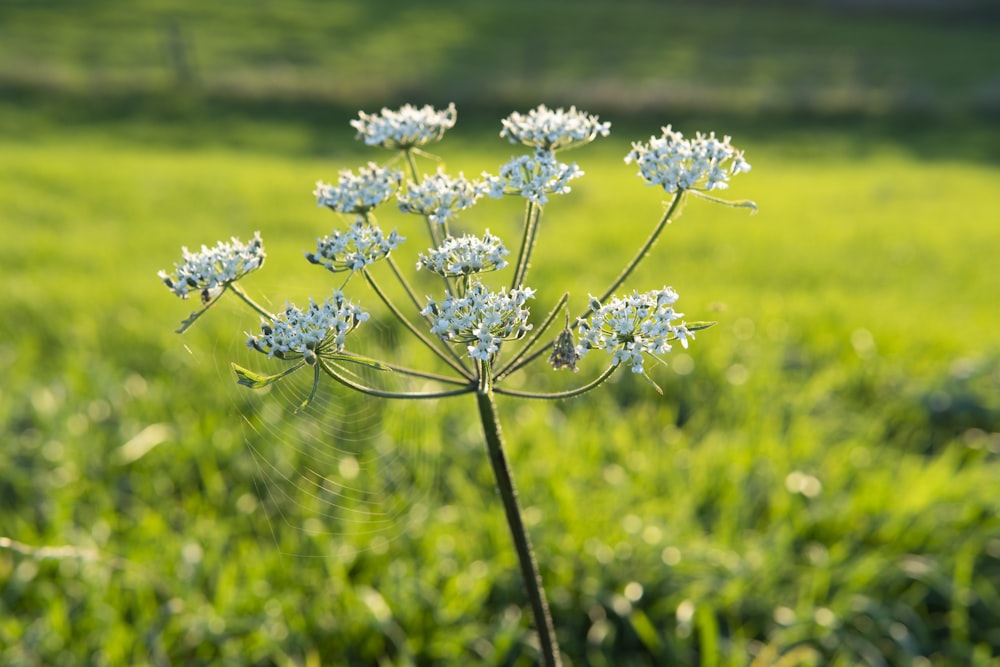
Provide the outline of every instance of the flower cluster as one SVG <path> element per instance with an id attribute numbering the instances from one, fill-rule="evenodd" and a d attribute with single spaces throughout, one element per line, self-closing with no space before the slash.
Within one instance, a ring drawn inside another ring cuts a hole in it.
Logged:
<path id="1" fill-rule="evenodd" d="M 262 319 L 261 335 L 248 334 L 247 346 L 268 356 L 283 359 L 302 357 L 311 364 L 323 353 L 329 351 L 342 352 L 346 335 L 369 318 L 369 314 L 346 298 L 340 290 L 335 290 L 333 295 L 321 304 L 317 304 L 311 297 L 309 307 L 303 311 L 289 302 L 284 312 L 272 321 Z"/>
<path id="2" fill-rule="evenodd" d="M 742 152 L 731 146 L 729 136 L 718 139 L 713 132 L 707 135 L 698 132 L 694 140 L 685 139 L 682 133 L 673 131 L 669 125 L 663 128 L 661 137 L 652 137 L 647 145 L 635 141 L 632 151 L 625 158 L 626 163 L 636 162 L 639 167 L 639 175 L 650 185 L 660 185 L 668 192 L 691 189 L 708 190 L 727 188 L 731 175 L 750 171 L 751 165 L 745 161 Z"/>
<path id="3" fill-rule="evenodd" d="M 578 111 L 573 105 L 567 112 L 562 109 L 550 110 L 544 104 L 525 114 L 515 112 L 501 121 L 502 125 L 500 136 L 508 138 L 511 143 L 520 143 L 539 149 L 555 151 L 584 145 L 594 140 L 598 135 L 607 136 L 610 132 L 610 122 L 599 122 L 597 116 Z"/>
<path id="4" fill-rule="evenodd" d="M 420 254 L 416 269 L 425 268 L 444 277 L 456 277 L 502 269 L 508 264 L 505 257 L 509 252 L 498 237 L 494 236 L 487 229 L 482 238 L 472 235 L 467 235 L 457 238 L 448 236 L 440 247 L 428 251 L 428 255 Z"/>
<path id="5" fill-rule="evenodd" d="M 459 211 L 467 209 L 474 205 L 486 192 L 486 185 L 479 181 L 468 181 L 461 172 L 457 178 L 449 177 L 440 168 L 435 175 L 428 177 L 421 183 L 408 182 L 406 191 L 398 193 L 399 209 L 405 213 L 412 213 L 427 216 L 431 222 L 442 224 L 446 222 Z"/>
<path id="6" fill-rule="evenodd" d="M 381 167 L 370 161 L 366 167 L 359 168 L 357 175 L 349 170 L 339 171 L 338 182 L 336 186 L 319 181 L 313 193 L 319 206 L 325 206 L 342 213 L 364 214 L 388 199 L 399 187 L 402 177 L 400 172 Z"/>
<path id="7" fill-rule="evenodd" d="M 673 324 L 674 320 L 684 315 L 674 312 L 672 305 L 678 300 L 678 294 L 670 288 L 665 288 L 641 294 L 637 292 L 623 298 L 615 297 L 604 307 L 592 296 L 590 306 L 592 314 L 589 320 L 580 320 L 577 325 L 580 338 L 577 348 L 578 355 L 582 356 L 592 349 L 601 349 L 613 356 L 613 364 L 629 364 L 633 373 L 644 373 L 644 354 L 658 355 L 671 350 L 670 340 L 679 339 L 683 346 L 687 348 L 687 339 L 695 336 L 682 324 Z"/>
<path id="8" fill-rule="evenodd" d="M 492 292 L 479 282 L 472 284 L 463 297 L 449 295 L 440 305 L 431 298 L 421 314 L 432 318 L 431 332 L 446 340 L 466 344 L 470 358 L 487 361 L 498 351 L 501 341 L 522 338 L 532 325 L 528 323 L 529 311 L 525 306 L 526 301 L 534 296 L 532 288 L 514 289 L 508 294 L 503 287 L 500 292 Z"/>
<path id="9" fill-rule="evenodd" d="M 392 149 L 407 149 L 440 140 L 446 131 L 454 126 L 456 119 L 456 106 L 452 103 L 444 110 L 436 110 L 428 105 L 420 109 L 408 104 L 395 111 L 385 108 L 378 114 L 369 114 L 359 111 L 359 119 L 349 122 L 357 131 L 357 138 L 364 140 L 365 144 Z"/>
<path id="10" fill-rule="evenodd" d="M 330 235 L 318 239 L 316 253 L 305 252 L 306 259 L 311 263 L 323 266 L 332 272 L 350 271 L 354 272 L 385 257 L 401 243 L 405 238 L 398 235 L 395 228 L 387 237 L 377 225 L 359 216 L 347 231 L 336 230 Z"/>
<path id="11" fill-rule="evenodd" d="M 493 176 L 487 173 L 483 174 L 489 188 L 488 194 L 495 199 L 506 195 L 516 195 L 524 197 L 538 205 L 547 204 L 549 194 L 564 194 L 570 192 L 569 181 L 582 176 L 584 172 L 574 163 L 568 165 L 557 160 L 553 152 L 546 150 L 537 150 L 531 155 L 526 155 L 513 158 L 501 167 L 499 176 Z"/>
<path id="12" fill-rule="evenodd" d="M 260 235 L 257 231 L 249 243 L 244 244 L 237 238 L 233 236 L 229 242 L 219 242 L 213 249 L 203 245 L 199 253 L 191 253 L 187 247 L 182 247 L 182 260 L 175 264 L 175 272 L 172 276 L 161 270 L 157 275 L 173 293 L 182 298 L 186 299 L 191 291 L 200 291 L 203 303 L 207 303 L 227 285 L 239 279 L 262 266 L 265 255 Z"/>

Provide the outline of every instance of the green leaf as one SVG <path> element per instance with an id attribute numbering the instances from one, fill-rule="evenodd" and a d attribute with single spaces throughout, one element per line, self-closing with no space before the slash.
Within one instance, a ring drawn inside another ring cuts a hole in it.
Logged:
<path id="1" fill-rule="evenodd" d="M 690 332 L 698 331 L 707 329 L 714 326 L 718 323 L 714 321 L 695 321 L 697 322 L 685 323 L 684 325 L 686 329 Z"/>
<path id="2" fill-rule="evenodd" d="M 274 375 L 262 375 L 240 366 L 235 363 L 230 363 L 236 375 L 238 384 L 244 386 L 255 389 L 259 389 L 267 386 L 281 379 L 295 371 L 305 364 L 300 361 L 284 371 Z"/>
<path id="3" fill-rule="evenodd" d="M 732 201 L 719 198 L 698 190 L 686 190 L 691 194 L 711 202 L 735 208 L 746 208 L 751 209 L 749 214 L 754 215 L 758 212 L 757 204 L 750 200 L 742 200 Z"/>

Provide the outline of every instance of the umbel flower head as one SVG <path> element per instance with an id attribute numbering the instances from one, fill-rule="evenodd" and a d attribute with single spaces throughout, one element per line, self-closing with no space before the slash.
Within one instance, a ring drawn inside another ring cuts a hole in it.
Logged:
<path id="1" fill-rule="evenodd" d="M 552 151 L 539 149 L 532 154 L 513 158 L 501 167 L 499 177 L 483 172 L 489 189 L 488 194 L 494 198 L 500 198 L 504 195 L 516 195 L 521 196 L 538 205 L 547 204 L 549 194 L 564 194 L 571 191 L 568 182 L 585 174 L 575 163 L 567 164 L 558 161 Z"/>
<path id="2" fill-rule="evenodd" d="M 457 178 L 449 177 L 440 168 L 435 175 L 427 177 L 420 185 L 409 180 L 405 192 L 401 190 L 397 196 L 400 211 L 427 216 L 431 222 L 442 224 L 446 222 L 458 212 L 472 207 L 486 192 L 486 185 L 480 181 L 468 181 L 461 172 Z"/>
<path id="3" fill-rule="evenodd" d="M 650 185 L 660 185 L 668 192 L 693 189 L 707 191 L 727 188 L 731 175 L 750 171 L 751 165 L 744 160 L 743 153 L 731 145 L 729 136 L 718 139 L 713 132 L 707 135 L 698 132 L 693 140 L 685 139 L 682 133 L 674 131 L 669 125 L 663 128 L 661 137 L 652 137 L 647 144 L 635 142 L 632 150 L 625 158 L 626 163 L 636 162 L 639 167 L 639 176 Z"/>
<path id="4" fill-rule="evenodd" d="M 597 116 L 578 111 L 574 105 L 567 111 L 561 108 L 552 111 L 543 104 L 532 110 L 525 115 L 515 112 L 501 121 L 502 125 L 500 136 L 508 138 L 511 143 L 519 143 L 539 149 L 556 151 L 584 145 L 594 140 L 598 135 L 607 136 L 610 132 L 610 122 L 599 122 Z"/>
<path id="5" fill-rule="evenodd" d="M 288 302 L 284 312 L 271 321 L 262 318 L 260 335 L 248 334 L 247 344 L 249 348 L 279 359 L 293 359 L 304 358 L 306 362 L 312 364 L 325 353 L 343 352 L 345 336 L 369 318 L 369 314 L 346 298 L 339 289 L 321 304 L 317 304 L 311 297 L 309 307 L 303 310 Z"/>
<path id="6" fill-rule="evenodd" d="M 449 295 L 440 305 L 431 298 L 421 314 L 431 317 L 432 323 L 431 332 L 445 340 L 467 344 L 467 349 L 471 358 L 486 361 L 499 351 L 501 341 L 519 339 L 533 327 L 528 323 L 529 311 L 525 306 L 526 301 L 534 296 L 532 288 L 514 289 L 508 294 L 504 287 L 498 292 L 492 292 L 482 283 L 474 282 L 463 296 Z"/>
<path id="7" fill-rule="evenodd" d="M 395 228 L 387 237 L 376 224 L 359 216 L 347 231 L 336 230 L 330 235 L 318 239 L 316 253 L 305 252 L 306 259 L 311 263 L 323 266 L 332 272 L 357 271 L 384 258 L 402 242 L 405 238 L 398 235 Z"/>
<path id="8" fill-rule="evenodd" d="M 256 232 L 249 243 L 244 244 L 235 236 L 228 242 L 220 242 L 212 248 L 202 245 L 200 253 L 191 253 L 187 247 L 182 247 L 182 260 L 175 264 L 175 273 L 171 275 L 162 270 L 158 272 L 158 276 L 173 293 L 186 300 L 191 291 L 200 291 L 202 303 L 207 303 L 221 292 L 224 287 L 261 267 L 266 256 L 262 244 L 260 232 Z"/>
<path id="9" fill-rule="evenodd" d="M 600 349 L 613 356 L 613 363 L 629 365 L 633 373 L 644 373 L 644 355 L 659 355 L 671 350 L 670 340 L 679 339 L 686 349 L 687 339 L 695 337 L 682 322 L 675 325 L 674 321 L 684 315 L 674 311 L 672 306 L 678 300 L 678 294 L 668 286 L 660 290 L 655 290 L 641 294 L 637 292 L 623 298 L 615 297 L 603 307 L 592 295 L 590 306 L 592 313 L 589 319 L 580 320 L 577 326 L 580 337 L 576 352 L 582 357 L 593 349 Z"/>
<path id="10" fill-rule="evenodd" d="M 403 177 L 400 172 L 379 166 L 373 162 L 369 162 L 367 166 L 359 168 L 357 174 L 349 170 L 339 171 L 337 186 L 332 185 L 319 180 L 313 193 L 319 206 L 325 206 L 342 213 L 364 214 L 388 199 L 398 188 Z"/>
<path id="11" fill-rule="evenodd" d="M 454 126 L 456 119 L 456 106 L 452 102 L 445 110 L 436 110 L 429 105 L 420 108 L 407 104 L 396 111 L 384 108 L 377 114 L 359 113 L 359 118 L 349 123 L 357 130 L 356 138 L 364 140 L 365 144 L 380 146 L 390 149 L 407 149 L 424 145 L 441 139 L 446 131 Z"/>
<path id="12" fill-rule="evenodd" d="M 472 235 L 467 235 L 457 238 L 448 236 L 439 248 L 429 250 L 427 255 L 420 254 L 416 269 L 425 268 L 444 277 L 455 277 L 503 269 L 507 264 L 505 257 L 509 252 L 503 245 L 501 240 L 487 230 L 482 238 Z"/>

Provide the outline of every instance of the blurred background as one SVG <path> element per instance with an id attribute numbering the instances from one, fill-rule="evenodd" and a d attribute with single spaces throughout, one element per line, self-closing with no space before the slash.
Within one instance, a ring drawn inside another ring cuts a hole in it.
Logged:
<path id="1" fill-rule="evenodd" d="M 326 386 L 313 409 L 294 413 L 303 385 L 259 395 L 235 386 L 228 364 L 261 365 L 245 348 L 243 334 L 258 324 L 235 303 L 221 305 L 183 337 L 171 333 L 192 307 L 173 298 L 155 277 L 189 248 L 262 231 L 269 262 L 244 285 L 274 307 L 332 287 L 299 254 L 339 222 L 313 205 L 312 184 L 369 160 L 392 159 L 355 141 L 348 121 L 364 109 L 456 102 L 459 123 L 434 150 L 450 171 L 493 171 L 519 149 L 499 139 L 500 120 L 514 110 L 575 105 L 612 123 L 612 135 L 570 155 L 588 175 L 548 207 L 532 274 L 541 313 L 569 289 L 574 311 L 613 277 L 661 214 L 663 195 L 643 186 L 623 155 L 664 126 L 730 135 L 754 167 L 724 195 L 758 201 L 758 216 L 693 199 L 633 279 L 638 290 L 674 285 L 689 319 L 720 322 L 652 373 L 665 396 L 630 376 L 572 402 L 500 403 L 513 465 L 568 665 L 1000 665 L 1000 369 L 996 210 L 1000 200 L 1000 4 L 994 0 L 714 0 L 350 2 L 0 1 L 0 417 L 0 663 L 14 665 L 348 665 L 534 664 L 537 654 L 514 557 L 469 405 L 462 401 L 417 405 L 365 401 Z M 462 221 L 516 235 L 517 205 L 484 202 Z M 386 325 L 374 325 L 368 349 L 416 364 L 423 354 Z M 517 380 L 528 387 L 562 390 L 574 380 L 536 367 Z"/>

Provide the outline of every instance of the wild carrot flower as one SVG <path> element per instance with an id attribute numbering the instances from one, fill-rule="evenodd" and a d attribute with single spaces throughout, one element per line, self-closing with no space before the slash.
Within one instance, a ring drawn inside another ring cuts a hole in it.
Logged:
<path id="1" fill-rule="evenodd" d="M 260 335 L 248 334 L 247 344 L 249 348 L 279 359 L 292 359 L 303 358 L 309 363 L 314 363 L 317 357 L 326 352 L 342 352 L 347 334 L 369 318 L 369 314 L 346 298 L 340 290 L 336 290 L 331 297 L 319 305 L 310 297 L 309 307 L 303 310 L 288 302 L 284 312 L 272 321 L 262 319 Z"/>
<path id="2" fill-rule="evenodd" d="M 663 128 L 661 137 L 652 137 L 648 143 L 634 142 L 632 151 L 625 158 L 626 163 L 636 162 L 639 167 L 639 176 L 650 185 L 660 185 L 668 192 L 692 189 L 702 190 L 725 189 L 732 175 L 750 171 L 751 165 L 744 160 L 743 153 L 731 145 L 729 136 L 718 139 L 713 132 L 707 135 L 698 132 L 693 140 L 685 139 L 682 133 L 675 131 L 669 125 Z"/>
<path id="3" fill-rule="evenodd" d="M 456 178 L 448 176 L 440 168 L 435 175 L 427 177 L 420 185 L 409 180 L 405 191 L 400 191 L 397 196 L 400 210 L 406 213 L 413 213 L 427 216 L 431 222 L 441 224 L 446 222 L 459 211 L 467 209 L 474 205 L 486 192 L 486 185 L 480 181 L 468 181 L 461 172 Z"/>
<path id="4" fill-rule="evenodd" d="M 318 180 L 314 192 L 319 206 L 325 206 L 339 212 L 361 214 L 366 213 L 389 198 L 399 187 L 402 177 L 400 172 L 379 166 L 373 162 L 369 162 L 367 166 L 359 168 L 357 174 L 349 170 L 339 171 L 338 181 L 336 187 Z"/>
<path id="5" fill-rule="evenodd" d="M 687 339 L 695 336 L 681 323 L 676 325 L 673 321 L 684 315 L 674 311 L 672 305 L 678 300 L 678 294 L 670 288 L 669 287 L 640 294 L 636 291 L 631 295 L 623 298 L 615 297 L 607 304 L 602 306 L 598 300 L 591 295 L 590 307 L 592 314 L 589 319 L 579 321 L 577 326 L 580 336 L 577 351 L 581 357 L 593 349 L 601 349 L 613 356 L 613 363 L 629 365 L 633 373 L 644 373 L 644 354 L 659 355 L 672 349 L 669 341 L 678 339 L 686 349 Z"/>
<path id="6" fill-rule="evenodd" d="M 359 118 L 349 123 L 357 130 L 356 138 L 364 140 L 365 144 L 379 146 L 390 149 L 405 149 L 421 146 L 441 139 L 446 131 L 454 126 L 456 119 L 456 106 L 452 103 L 444 110 L 436 110 L 427 105 L 419 109 L 408 103 L 396 111 L 384 108 L 377 114 L 359 113 Z"/>
<path id="7" fill-rule="evenodd" d="M 552 111 L 543 104 L 525 114 L 515 112 L 501 121 L 502 128 L 500 136 L 508 138 L 511 143 L 521 143 L 537 149 L 556 151 L 584 145 L 591 142 L 599 135 L 606 136 L 610 133 L 610 122 L 599 122 L 597 116 L 578 111 L 574 105 L 567 111 L 561 108 Z"/>
<path id="8" fill-rule="evenodd" d="M 175 273 L 171 275 L 162 270 L 158 272 L 158 276 L 173 293 L 186 300 L 191 291 L 200 291 L 203 303 L 207 303 L 218 294 L 227 285 L 239 279 L 262 266 L 265 256 L 260 235 L 257 231 L 249 243 L 244 244 L 235 236 L 228 242 L 219 242 L 213 249 L 202 245 L 201 252 L 195 253 L 190 252 L 187 247 L 182 247 L 182 260 L 175 264 Z"/>
<path id="9" fill-rule="evenodd" d="M 552 151 L 539 149 L 532 154 L 513 158 L 501 167 L 499 176 L 493 176 L 485 172 L 483 174 L 489 188 L 488 194 L 494 198 L 500 198 L 504 195 L 514 195 L 521 196 L 539 205 L 547 204 L 549 194 L 564 194 L 570 192 L 569 181 L 582 176 L 584 172 L 575 164 L 566 164 L 558 161 Z"/>
<path id="10" fill-rule="evenodd" d="M 347 231 L 336 230 L 330 235 L 318 239 L 316 253 L 305 252 L 306 259 L 311 263 L 323 266 L 332 272 L 357 271 L 384 258 L 402 242 L 406 239 L 398 235 L 395 228 L 387 237 L 377 225 L 359 216 Z"/>
<path id="11" fill-rule="evenodd" d="M 509 252 L 498 237 L 491 234 L 487 228 L 482 238 L 472 235 L 446 238 L 443 244 L 437 248 L 429 250 L 427 255 L 420 254 L 416 269 L 425 268 L 442 276 L 455 277 L 503 269 L 507 264 L 505 257 Z"/>
<path id="12" fill-rule="evenodd" d="M 515 289 L 508 293 L 504 287 L 498 292 L 492 292 L 482 283 L 477 282 L 472 284 L 463 296 L 450 295 L 440 304 L 431 299 L 421 313 L 432 318 L 431 332 L 438 335 L 444 340 L 467 344 L 467 349 L 471 358 L 486 361 L 498 352 L 500 343 L 504 340 L 512 340 L 522 338 L 533 326 L 528 323 L 529 311 L 525 306 L 526 301 L 534 296 L 534 290 L 530 288 Z"/>

